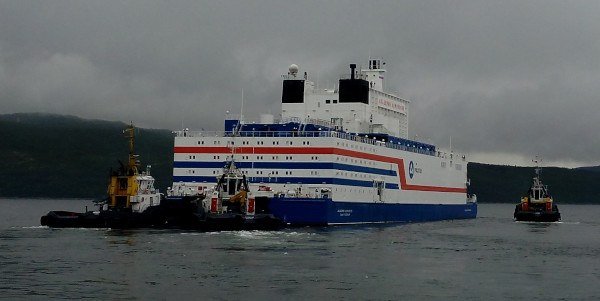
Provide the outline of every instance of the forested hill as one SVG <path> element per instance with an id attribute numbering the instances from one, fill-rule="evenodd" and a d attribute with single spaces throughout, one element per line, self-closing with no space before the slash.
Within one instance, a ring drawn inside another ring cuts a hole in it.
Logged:
<path id="1" fill-rule="evenodd" d="M 521 196 L 525 196 L 532 183 L 532 179 L 535 173 L 533 167 L 525 167 L 505 166 L 474 163 L 468 163 L 468 176 L 471 181 L 470 192 L 475 193 L 479 202 L 507 202 L 518 203 Z M 577 168 L 573 169 L 552 167 L 544 167 L 541 176 L 542 182 L 549 187 L 549 192 L 557 203 L 565 203 L 600 204 L 600 169 L 592 167 L 588 168 Z"/>
<path id="2" fill-rule="evenodd" d="M 105 195 L 108 182 L 108 175 L 111 167 L 116 169 L 119 165 L 118 160 L 127 162 L 128 144 L 122 132 L 127 125 L 125 123 L 82 119 L 70 116 L 39 114 L 12 114 L 0 116 L 0 197 L 91 198 L 100 198 Z M 477 194 L 479 202 L 518 202 L 521 195 L 528 190 L 534 172 L 532 168 L 469 163 L 468 175 L 471 180 L 470 192 Z M 558 203 L 600 203 L 600 167 L 585 167 L 576 169 L 554 168 L 543 168 L 542 181 L 550 187 L 550 191 Z M 143 169 L 150 164 L 159 189 L 164 192 L 172 183 L 173 136 L 170 130 L 138 129 L 136 133 L 136 151 L 140 156 Z"/>
<path id="3" fill-rule="evenodd" d="M 127 162 L 128 150 L 128 142 L 123 133 L 126 123 L 95 120 L 86 120 L 71 116 L 40 114 L 13 114 L 0 116 L 0 197 L 100 198 L 106 194 L 110 168 L 118 169 L 118 161 Z M 157 178 L 157 185 L 163 192 L 172 182 L 173 139 L 170 130 L 138 129 L 136 133 L 136 151 L 140 156 L 142 170 L 148 164 L 152 165 L 151 174 Z"/>

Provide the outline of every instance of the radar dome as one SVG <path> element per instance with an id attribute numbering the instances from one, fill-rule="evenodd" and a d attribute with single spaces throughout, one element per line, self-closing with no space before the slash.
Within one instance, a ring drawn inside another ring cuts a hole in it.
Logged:
<path id="1" fill-rule="evenodd" d="M 289 73 L 293 75 L 296 75 L 297 74 L 299 69 L 298 66 L 299 65 L 293 64 L 291 65 L 290 65 L 289 69 Z"/>

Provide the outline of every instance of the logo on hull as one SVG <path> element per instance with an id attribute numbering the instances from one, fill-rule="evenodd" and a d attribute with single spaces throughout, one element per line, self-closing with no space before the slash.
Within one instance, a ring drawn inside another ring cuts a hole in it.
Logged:
<path id="1" fill-rule="evenodd" d="M 414 175 L 415 170 L 413 161 L 410 161 L 409 166 L 409 177 L 412 179 Z"/>

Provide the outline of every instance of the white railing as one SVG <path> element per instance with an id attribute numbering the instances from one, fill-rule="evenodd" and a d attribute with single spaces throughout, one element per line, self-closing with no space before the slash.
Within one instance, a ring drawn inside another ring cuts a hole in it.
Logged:
<path id="1" fill-rule="evenodd" d="M 450 159 L 456 158 L 458 162 L 459 158 L 465 161 L 465 156 L 451 153 L 447 153 L 439 151 L 433 151 L 420 147 L 407 146 L 402 144 L 395 144 L 391 142 L 386 142 L 364 137 L 349 133 L 332 131 L 288 131 L 284 132 L 280 131 L 245 131 L 238 133 L 236 137 L 271 137 L 275 138 L 296 137 L 331 137 L 373 145 L 396 149 L 416 153 Z M 221 131 L 175 131 L 174 134 L 178 137 L 233 137 L 233 133 Z"/>

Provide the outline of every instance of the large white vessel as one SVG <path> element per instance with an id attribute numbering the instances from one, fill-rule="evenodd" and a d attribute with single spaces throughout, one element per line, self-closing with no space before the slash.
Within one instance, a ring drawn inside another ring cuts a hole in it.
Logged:
<path id="1" fill-rule="evenodd" d="M 174 146 L 173 192 L 193 193 L 214 187 L 223 165 L 233 159 L 248 179 L 250 189 L 256 197 L 257 209 L 267 211 L 289 224 L 301 224 L 318 225 L 425 221 L 477 217 L 477 203 L 467 195 L 467 161 L 465 156 L 439 150 L 433 145 L 408 139 L 409 101 L 385 90 L 383 62 L 379 59 L 369 59 L 368 67 L 357 70 L 355 64 L 350 65 L 350 74 L 342 77 L 337 86 L 327 90 L 316 86 L 305 73 L 301 74 L 297 65 L 290 66 L 287 74 L 283 76 L 282 109 L 280 121 L 269 115 L 262 115 L 260 122 L 250 122 L 230 117 L 226 118 L 224 132 L 176 131 Z"/>

